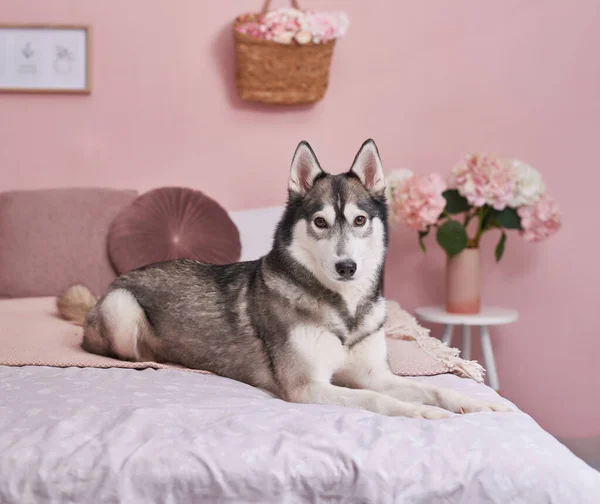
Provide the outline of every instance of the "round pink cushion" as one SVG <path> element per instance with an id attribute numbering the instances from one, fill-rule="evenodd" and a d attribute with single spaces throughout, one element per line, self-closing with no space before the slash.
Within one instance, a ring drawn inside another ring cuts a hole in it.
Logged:
<path id="1" fill-rule="evenodd" d="M 238 229 L 227 213 L 218 203 L 202 193 L 188 188 L 167 187 L 150 191 L 140 196 L 118 214 L 111 224 L 108 237 L 108 248 L 110 259 L 118 273 L 124 273 L 145 265 L 166 260 L 187 258 L 213 264 L 226 264 L 238 261 L 241 253 L 241 245 Z"/>

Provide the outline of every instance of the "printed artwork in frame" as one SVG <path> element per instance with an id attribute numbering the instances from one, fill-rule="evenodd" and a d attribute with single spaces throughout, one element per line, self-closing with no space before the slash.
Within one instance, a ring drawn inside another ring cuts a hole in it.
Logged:
<path id="1" fill-rule="evenodd" d="M 89 94 L 91 90 L 91 44 L 90 37 L 91 31 L 89 26 L 67 25 L 9 25 L 0 23 L 0 93 L 72 93 Z"/>

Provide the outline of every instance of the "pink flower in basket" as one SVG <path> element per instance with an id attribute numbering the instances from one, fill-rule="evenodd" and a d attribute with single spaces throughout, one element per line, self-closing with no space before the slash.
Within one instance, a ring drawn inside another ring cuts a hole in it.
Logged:
<path id="1" fill-rule="evenodd" d="M 521 221 L 522 230 L 521 235 L 528 241 L 538 242 L 550 236 L 560 229 L 561 225 L 561 220 L 558 205 L 545 193 L 538 201 L 531 205 L 519 207 L 517 211 Z"/>
<path id="2" fill-rule="evenodd" d="M 400 181 L 392 196 L 393 200 L 393 213 L 410 228 L 419 231 L 425 231 L 428 226 L 436 223 L 444 209 L 446 201 L 442 194 L 446 189 L 446 185 L 442 177 L 436 173 L 423 176 L 413 175 Z"/>
<path id="3" fill-rule="evenodd" d="M 329 41 L 344 36 L 349 26 L 348 16 L 342 12 L 322 12 L 304 11 L 293 8 L 281 8 L 270 11 L 263 15 L 244 15 L 239 17 L 239 24 L 234 28 L 239 32 L 255 38 L 270 40 L 284 44 L 289 44 L 295 41 L 302 45 L 311 42 L 317 43 Z"/>
<path id="4" fill-rule="evenodd" d="M 307 15 L 307 24 L 306 29 L 313 34 L 314 38 L 321 41 L 328 41 L 337 38 L 342 37 L 346 32 L 349 24 L 348 17 L 343 13 L 317 12 L 309 12 Z"/>
<path id="5" fill-rule="evenodd" d="M 462 196 L 472 205 L 479 207 L 487 204 L 497 210 L 502 210 L 506 207 L 513 196 L 515 189 L 516 175 L 509 163 L 503 162 L 489 155 L 482 154 L 467 155 L 464 162 L 453 169 L 454 185 Z"/>

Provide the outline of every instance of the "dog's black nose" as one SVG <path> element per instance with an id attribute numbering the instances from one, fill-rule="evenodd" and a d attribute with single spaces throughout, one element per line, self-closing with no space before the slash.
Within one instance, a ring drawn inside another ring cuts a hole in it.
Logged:
<path id="1" fill-rule="evenodd" d="M 340 261 L 335 264 L 335 268 L 338 274 L 343 278 L 351 278 L 355 274 L 356 270 L 356 263 L 351 260 L 343 260 L 345 261 Z"/>

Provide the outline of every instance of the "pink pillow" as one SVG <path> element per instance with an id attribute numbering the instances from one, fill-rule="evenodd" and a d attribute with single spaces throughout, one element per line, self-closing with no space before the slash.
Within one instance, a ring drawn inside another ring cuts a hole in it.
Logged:
<path id="1" fill-rule="evenodd" d="M 106 238 L 110 224 L 116 215 L 136 198 L 137 192 L 98 188 L 65 188 L 56 189 L 15 191 L 0 193 L 0 297 L 30 297 L 58 295 L 73 283 L 85 283 L 96 295 L 103 294 L 108 284 L 117 276 L 108 259 Z"/>
<path id="2" fill-rule="evenodd" d="M 225 264 L 238 261 L 241 253 L 241 244 L 238 229 L 225 210 L 215 201 L 199 191 L 185 188 L 167 187 L 150 191 L 140 196 L 117 216 L 111 226 L 108 238 L 109 253 L 111 261 L 120 274 L 151 263 L 174 259 L 187 258 L 213 264 Z"/>

